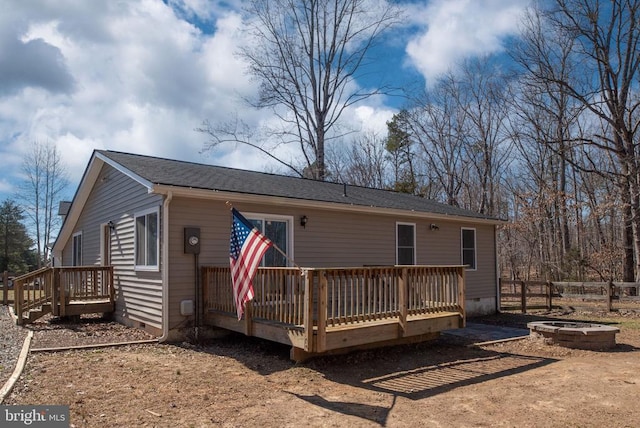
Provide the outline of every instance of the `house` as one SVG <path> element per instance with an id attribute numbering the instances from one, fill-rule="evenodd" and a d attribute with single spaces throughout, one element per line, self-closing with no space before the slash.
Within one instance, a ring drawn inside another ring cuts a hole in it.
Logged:
<path id="1" fill-rule="evenodd" d="M 248 171 L 112 151 L 96 150 L 89 161 L 53 249 L 55 266 L 79 266 L 112 265 L 115 286 L 115 316 L 121 322 L 147 330 L 163 339 L 175 337 L 181 328 L 192 324 L 203 310 L 200 299 L 202 266 L 228 267 L 230 216 L 228 201 L 268 236 L 300 267 L 321 268 L 411 265 L 464 265 L 464 309 L 469 316 L 496 312 L 497 286 L 496 228 L 500 220 L 414 196 L 390 191 Z M 269 250 L 263 261 L 264 266 L 291 266 L 291 262 L 276 250 Z"/>

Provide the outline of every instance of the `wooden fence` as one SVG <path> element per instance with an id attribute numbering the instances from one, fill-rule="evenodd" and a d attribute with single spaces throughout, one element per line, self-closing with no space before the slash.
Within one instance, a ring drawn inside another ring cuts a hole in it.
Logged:
<path id="1" fill-rule="evenodd" d="M 9 303 L 13 303 L 13 299 L 12 284 L 13 280 L 9 280 L 9 273 L 5 270 L 0 278 L 2 281 L 2 286 L 0 289 L 1 297 L 0 301 L 1 301 L 3 305 L 8 305 Z"/>
<path id="2" fill-rule="evenodd" d="M 524 314 L 529 309 L 545 309 L 550 310 L 557 307 L 581 305 L 604 309 L 608 311 L 624 307 L 634 307 L 640 305 L 640 298 L 638 294 L 640 283 L 630 282 L 569 282 L 530 280 L 529 281 L 500 279 L 500 310 L 519 310 Z"/>

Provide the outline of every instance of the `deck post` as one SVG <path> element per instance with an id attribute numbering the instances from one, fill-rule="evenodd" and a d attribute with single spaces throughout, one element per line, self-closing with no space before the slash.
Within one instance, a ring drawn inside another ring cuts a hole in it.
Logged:
<path id="1" fill-rule="evenodd" d="M 51 272 L 51 303 L 52 315 L 56 316 L 60 316 L 60 306 L 58 305 L 59 299 L 59 292 L 60 294 L 59 285 L 59 277 L 57 273 L 57 269 L 53 268 Z"/>
<path id="2" fill-rule="evenodd" d="M 110 303 L 114 304 L 115 306 L 115 293 L 114 274 L 114 270 L 112 265 L 111 267 L 110 265 L 108 274 L 109 282 L 109 289 Z"/>
<path id="3" fill-rule="evenodd" d="M 59 291 L 59 302 L 60 306 L 59 311 L 59 316 L 63 317 L 66 316 L 66 284 L 64 284 L 61 278 L 61 273 L 59 269 L 54 268 L 54 275 L 56 284 Z"/>
<path id="4" fill-rule="evenodd" d="M 462 321 L 460 327 L 463 328 L 466 326 L 466 313 L 465 304 L 466 306 L 465 298 L 466 276 L 466 267 L 462 266 L 458 268 L 458 276 L 457 274 L 458 286 L 457 288 L 458 292 L 458 296 L 457 296 L 459 308 L 462 317 Z"/>
<path id="5" fill-rule="evenodd" d="M 14 304 L 15 314 L 17 317 L 17 324 L 22 326 L 23 322 L 23 316 L 22 318 L 24 293 L 23 288 L 23 280 L 14 280 Z"/>
<path id="6" fill-rule="evenodd" d="M 313 352 L 313 276 L 314 274 L 312 270 L 305 270 L 304 273 L 305 277 L 304 288 L 304 297 L 305 295 L 304 304 L 304 351 L 309 352 Z"/>
<path id="7" fill-rule="evenodd" d="M 326 273 L 325 271 L 320 271 L 319 274 L 318 307 L 318 320 L 317 327 L 316 348 L 316 352 L 322 352 L 326 350 L 326 328 L 328 297 L 328 287 Z"/>
<path id="8" fill-rule="evenodd" d="M 398 336 L 403 338 L 407 330 L 407 313 L 408 285 L 409 285 L 407 268 L 402 268 L 400 277 L 398 279 L 398 283 L 399 299 L 398 303 L 399 307 L 399 327 Z"/>
<path id="9" fill-rule="evenodd" d="M 244 319 L 245 317 L 244 334 L 247 336 L 253 336 L 253 307 L 251 299 L 244 304 Z"/>

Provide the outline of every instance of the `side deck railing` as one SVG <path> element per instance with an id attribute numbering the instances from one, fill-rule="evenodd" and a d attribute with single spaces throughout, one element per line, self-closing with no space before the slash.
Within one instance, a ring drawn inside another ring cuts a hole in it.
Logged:
<path id="1" fill-rule="evenodd" d="M 363 323 L 388 319 L 398 319 L 402 325 L 409 317 L 458 311 L 464 320 L 464 266 L 390 266 L 385 267 L 337 268 L 259 268 L 253 281 L 255 297 L 245 309 L 245 318 L 274 322 L 302 328 L 307 331 L 337 328 L 357 323 Z M 233 297 L 229 267 L 202 267 L 201 274 L 204 306 L 206 310 L 232 314 L 236 313 Z"/>
<path id="2" fill-rule="evenodd" d="M 113 268 L 109 266 L 81 266 L 79 267 L 46 267 L 18 277 L 14 278 L 14 306 L 19 325 L 22 324 L 26 313 L 49 304 L 54 315 L 64 316 L 68 304 L 75 302 L 104 301 L 108 299 L 111 304 L 115 301 L 115 294 L 113 276 Z"/>

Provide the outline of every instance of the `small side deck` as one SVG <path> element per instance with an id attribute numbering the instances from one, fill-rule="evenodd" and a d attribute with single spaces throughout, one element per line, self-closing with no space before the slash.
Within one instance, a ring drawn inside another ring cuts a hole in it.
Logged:
<path id="1" fill-rule="evenodd" d="M 49 313 L 58 316 L 74 316 L 92 313 L 109 313 L 114 311 L 115 305 L 115 293 L 113 283 L 113 268 L 109 266 L 83 266 L 81 267 L 47 267 L 16 278 L 14 282 L 14 307 L 17 321 L 20 325 L 31 322 Z"/>
<path id="2" fill-rule="evenodd" d="M 293 346 L 291 356 L 295 360 L 303 360 L 313 355 L 394 344 L 417 342 L 434 339 L 444 330 L 463 327 L 465 322 L 464 303 L 464 266 L 392 266 L 386 267 L 342 268 L 260 268 L 253 282 L 255 298 L 246 306 L 243 320 L 238 321 L 233 300 L 229 267 L 202 267 L 204 318 L 205 324 Z"/>

